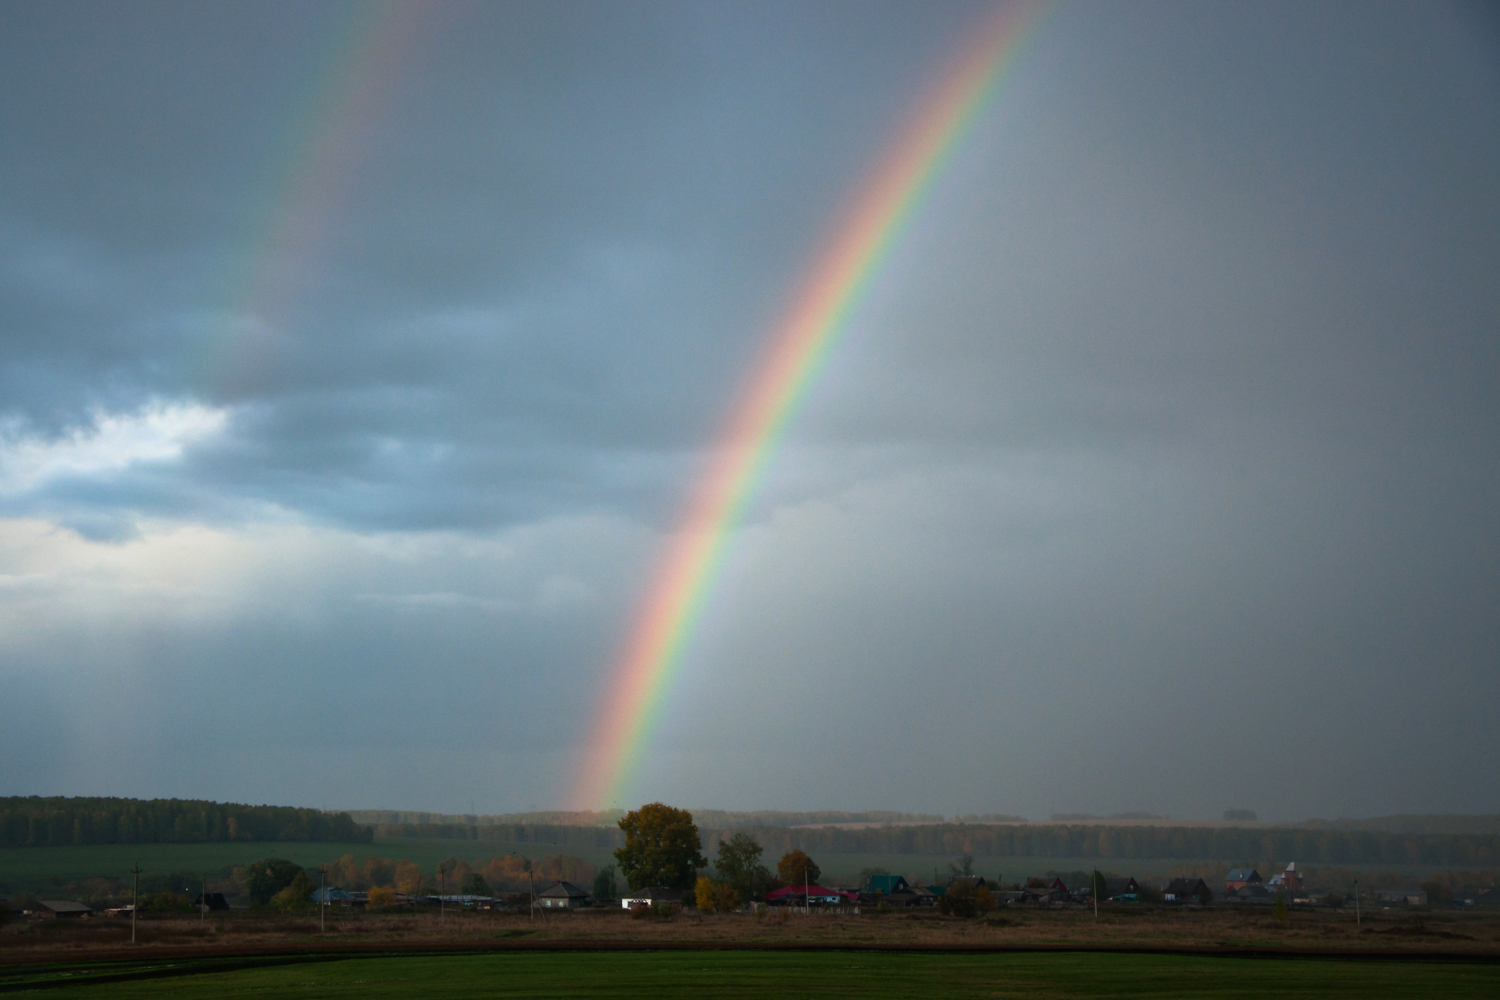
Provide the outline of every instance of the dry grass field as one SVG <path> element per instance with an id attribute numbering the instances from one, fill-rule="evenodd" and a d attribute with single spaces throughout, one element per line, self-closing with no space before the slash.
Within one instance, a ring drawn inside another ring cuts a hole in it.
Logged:
<path id="1" fill-rule="evenodd" d="M 1007 910 L 977 919 L 948 918 L 932 912 L 804 916 L 783 910 L 754 916 L 677 914 L 668 919 L 636 918 L 612 909 L 534 918 L 485 912 L 333 914 L 320 934 L 317 917 L 248 911 L 211 914 L 201 924 L 197 916 L 141 917 L 135 946 L 130 945 L 130 921 L 116 918 L 15 923 L 0 928 L 0 961 L 6 964 L 135 957 L 246 954 L 289 952 L 522 949 L 839 949 L 964 951 L 1057 949 L 1225 953 L 1416 954 L 1500 957 L 1500 915 L 1448 912 L 1367 914 L 1359 925 L 1353 914 L 1333 911 L 1294 912 L 1288 923 L 1277 923 L 1270 911 L 1226 908 L 1187 909 L 1111 906 L 1097 918 L 1084 909 Z"/>

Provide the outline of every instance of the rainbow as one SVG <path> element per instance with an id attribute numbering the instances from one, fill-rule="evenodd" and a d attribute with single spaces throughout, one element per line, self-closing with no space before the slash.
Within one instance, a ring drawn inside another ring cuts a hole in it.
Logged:
<path id="1" fill-rule="evenodd" d="M 718 574 L 730 537 L 777 451 L 790 422 L 858 305 L 961 143 L 996 95 L 1036 19 L 1036 5 L 1021 3 L 1000 7 L 948 69 L 912 124 L 877 167 L 853 203 L 852 210 L 771 338 L 668 544 L 625 641 L 603 709 L 575 789 L 574 802 L 581 808 L 603 808 L 625 796 L 657 721 L 667 692 Z"/>
<path id="2" fill-rule="evenodd" d="M 227 319 L 200 345 L 195 365 L 211 389 L 222 395 L 237 396 L 261 379 L 274 360 L 278 338 L 294 318 L 299 302 L 319 277 L 345 200 L 367 151 L 369 135 L 403 76 L 405 67 L 432 32 L 434 19 L 423 6 L 382 0 L 351 6 L 345 14 L 331 14 L 323 31 L 329 36 L 307 84 L 291 104 L 286 122 L 262 165 L 261 176 L 246 198 L 258 207 L 250 216 L 242 250 L 231 256 L 218 293 Z"/>

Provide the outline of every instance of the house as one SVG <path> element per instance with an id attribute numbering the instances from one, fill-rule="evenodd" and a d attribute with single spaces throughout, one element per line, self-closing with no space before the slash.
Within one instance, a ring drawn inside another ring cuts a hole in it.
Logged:
<path id="1" fill-rule="evenodd" d="M 1071 899 L 1071 894 L 1060 878 L 1030 877 L 1021 890 L 1021 901 L 1031 903 L 1040 903 L 1063 902 Z"/>
<path id="2" fill-rule="evenodd" d="M 328 905 L 337 905 L 350 906 L 354 901 L 354 896 L 350 893 L 335 886 L 328 886 L 315 891 L 308 897 L 312 902 Z"/>
<path id="3" fill-rule="evenodd" d="M 1202 879 L 1176 878 L 1171 880 L 1163 895 L 1163 901 L 1181 903 L 1193 903 L 1206 904 L 1212 901 L 1214 897 L 1212 891 Z"/>
<path id="4" fill-rule="evenodd" d="M 888 895 L 892 893 L 909 893 L 912 889 L 903 876 L 896 875 L 873 875 L 861 890 L 862 893 L 872 895 Z"/>
<path id="5" fill-rule="evenodd" d="M 1245 886 L 1251 884 L 1260 885 L 1264 880 L 1257 871 L 1251 868 L 1234 868 L 1227 873 L 1225 881 L 1225 898 L 1229 897 Z"/>
<path id="6" fill-rule="evenodd" d="M 210 911 L 226 911 L 230 909 L 223 893 L 214 892 L 200 895 L 194 900 L 194 907 L 205 908 Z"/>
<path id="7" fill-rule="evenodd" d="M 809 886 L 788 886 L 767 892 L 764 897 L 766 902 L 773 905 L 805 905 L 809 902 L 813 905 L 838 905 L 849 901 L 849 896 L 854 895 L 857 902 L 857 894 L 848 894 L 840 890 L 814 884 Z"/>
<path id="8" fill-rule="evenodd" d="M 636 906 L 653 906 L 660 903 L 681 905 L 683 898 L 683 891 L 667 887 L 655 886 L 625 892 L 621 898 L 622 908 L 629 910 Z"/>
<path id="9" fill-rule="evenodd" d="M 1500 906 L 1500 887 L 1491 887 L 1477 892 L 1473 898 L 1473 905 L 1480 906 Z"/>
<path id="10" fill-rule="evenodd" d="M 92 908 L 74 901 L 60 900 L 40 900 L 37 905 L 36 915 L 49 919 L 68 919 L 85 917 L 93 912 Z"/>
<path id="11" fill-rule="evenodd" d="M 1284 892 L 1294 895 L 1301 892 L 1303 887 L 1303 879 L 1297 871 L 1295 862 L 1290 862 L 1283 873 L 1272 878 L 1269 885 L 1273 892 Z"/>
<path id="12" fill-rule="evenodd" d="M 537 901 L 539 906 L 545 909 L 577 909 L 590 906 L 591 898 L 590 892 L 568 881 L 559 881 L 552 886 L 540 893 Z"/>
<path id="13" fill-rule="evenodd" d="M 1388 906 L 1426 906 L 1430 902 L 1426 890 L 1418 889 L 1378 889 L 1373 893 L 1378 903 Z"/>
<path id="14" fill-rule="evenodd" d="M 1114 899 L 1125 897 L 1137 898 L 1139 893 L 1139 885 L 1133 877 L 1104 877 L 1104 891 L 1103 895 L 1105 899 Z"/>

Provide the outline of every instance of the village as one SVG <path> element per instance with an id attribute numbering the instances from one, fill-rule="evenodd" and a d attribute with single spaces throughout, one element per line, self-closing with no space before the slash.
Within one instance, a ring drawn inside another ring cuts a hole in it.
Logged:
<path id="1" fill-rule="evenodd" d="M 858 886 L 821 885 L 815 862 L 798 850 L 787 854 L 777 867 L 783 872 L 804 877 L 742 899 L 731 885 L 703 874 L 693 890 L 656 885 L 637 889 L 617 888 L 613 871 L 602 871 L 589 888 L 564 879 L 533 880 L 530 891 L 495 894 L 484 892 L 398 892 L 388 886 L 354 890 L 327 883 L 302 896 L 313 875 L 303 871 L 272 902 L 280 911 L 399 912 L 488 912 L 537 915 L 617 909 L 638 917 L 679 913 L 757 913 L 780 910 L 847 915 L 928 909 L 947 916 L 974 917 L 1005 909 L 1086 909 L 1097 905 L 1170 908 L 1255 907 L 1338 910 L 1409 911 L 1500 907 L 1500 887 L 1437 903 L 1424 887 L 1376 888 L 1363 893 L 1308 895 L 1295 861 L 1267 880 L 1256 868 L 1231 868 L 1221 887 L 1210 886 L 1203 878 L 1174 878 L 1159 884 L 1101 872 L 1047 873 L 1011 883 L 958 872 L 942 880 L 923 881 L 886 873 L 872 873 Z M 133 916 L 137 903 L 95 908 L 75 900 L 38 898 L 17 912 L 24 919 L 68 919 Z M 166 902 L 158 897 L 139 907 L 144 912 L 225 912 L 234 908 L 224 892 L 205 891 L 190 900 L 184 894 Z M 484 878 L 468 877 L 468 888 L 487 888 Z"/>

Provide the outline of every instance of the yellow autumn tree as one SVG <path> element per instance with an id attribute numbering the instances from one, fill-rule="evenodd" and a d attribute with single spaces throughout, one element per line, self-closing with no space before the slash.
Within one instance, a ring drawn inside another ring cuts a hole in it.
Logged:
<path id="1" fill-rule="evenodd" d="M 408 860 L 401 860 L 396 863 L 395 870 L 395 884 L 400 893 L 410 895 L 419 892 L 423 881 L 421 870 L 416 863 Z"/>
<path id="2" fill-rule="evenodd" d="M 722 912 L 731 912 L 738 908 L 742 900 L 738 889 L 731 883 L 724 882 L 714 886 L 714 896 L 715 908 Z"/>
<path id="3" fill-rule="evenodd" d="M 696 882 L 694 895 L 697 908 L 701 911 L 710 912 L 716 908 L 716 889 L 713 881 L 708 875 L 698 875 Z"/>
<path id="4" fill-rule="evenodd" d="M 795 849 L 783 855 L 777 865 L 778 878 L 786 885 L 801 885 L 805 883 L 816 883 L 822 874 L 819 867 L 803 850 Z"/>
<path id="5" fill-rule="evenodd" d="M 372 909 L 393 906 L 396 901 L 396 891 L 393 887 L 385 886 L 376 886 L 369 888 L 367 906 Z"/>

